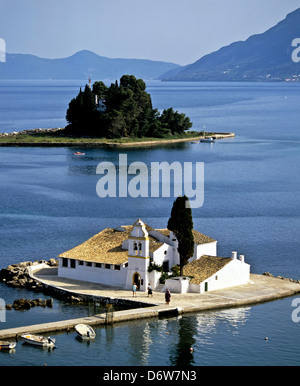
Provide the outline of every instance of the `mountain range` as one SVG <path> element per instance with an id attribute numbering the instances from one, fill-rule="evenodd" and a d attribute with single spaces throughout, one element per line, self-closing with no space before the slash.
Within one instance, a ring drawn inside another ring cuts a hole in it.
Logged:
<path id="1" fill-rule="evenodd" d="M 263 33 L 254 35 L 243 41 L 235 42 L 216 51 L 204 56 L 195 62 L 186 66 L 181 66 L 177 64 L 167 62 L 138 59 L 107 58 L 86 50 L 80 51 L 69 57 L 57 59 L 47 59 L 28 54 L 6 54 L 6 62 L 0 62 L 0 79 L 84 79 L 91 78 L 95 80 L 116 79 L 125 74 L 134 75 L 138 78 L 148 79 L 158 79 L 166 81 L 273 81 L 300 80 L 300 7 L 287 15 L 285 19 Z"/>
<path id="2" fill-rule="evenodd" d="M 104 57 L 87 50 L 82 50 L 69 57 L 57 59 L 53 59 L 41 58 L 37 56 L 28 54 L 6 54 L 6 62 L 0 62 L 0 79 L 83 79 L 92 78 L 93 80 L 116 79 L 125 74 L 135 75 L 137 78 L 150 79 L 157 79 L 162 73 L 180 67 L 179 65 L 167 62 L 138 59 L 117 59 Z"/>
<path id="3" fill-rule="evenodd" d="M 300 45 L 300 8 L 287 15 L 285 19 L 263 33 L 251 36 L 245 41 L 238 41 L 222 48 L 217 51 L 204 56 L 194 63 L 181 68 L 174 69 L 167 73 L 162 75 L 161 79 L 171 81 L 273 81 L 300 80 L 300 62 L 296 62 L 292 60 L 292 52 L 298 48 L 291 44 L 298 37 Z M 294 54 L 294 58 L 298 56 L 300 61 L 300 48 Z"/>

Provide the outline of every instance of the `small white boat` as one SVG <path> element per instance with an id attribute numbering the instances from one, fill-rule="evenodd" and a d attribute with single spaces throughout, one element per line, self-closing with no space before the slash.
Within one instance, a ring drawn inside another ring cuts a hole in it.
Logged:
<path id="1" fill-rule="evenodd" d="M 81 156 L 85 155 L 85 153 L 81 152 L 76 152 L 72 154 L 74 155 Z"/>
<path id="2" fill-rule="evenodd" d="M 214 138 L 210 137 L 209 138 L 205 138 L 200 140 L 200 142 L 213 143 L 215 142 Z"/>
<path id="3" fill-rule="evenodd" d="M 46 338 L 42 336 L 34 335 L 27 333 L 20 336 L 25 340 L 26 344 L 27 343 L 38 346 L 42 347 L 55 348 L 55 339 L 48 337 Z"/>
<path id="4" fill-rule="evenodd" d="M 16 347 L 16 342 L 0 341 L 0 350 L 8 350 L 12 349 Z"/>
<path id="5" fill-rule="evenodd" d="M 84 339 L 94 339 L 96 335 L 96 334 L 92 327 L 88 325 L 84 324 L 79 324 L 75 326 L 75 329 L 79 337 L 79 338 Z"/>

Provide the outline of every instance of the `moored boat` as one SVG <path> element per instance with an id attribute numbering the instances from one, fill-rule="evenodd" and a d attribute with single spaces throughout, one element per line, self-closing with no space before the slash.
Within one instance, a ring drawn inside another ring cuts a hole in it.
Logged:
<path id="1" fill-rule="evenodd" d="M 34 335 L 27 333 L 29 334 L 25 334 L 21 335 L 21 338 L 23 338 L 25 342 L 30 344 L 42 347 L 55 348 L 55 339 L 48 337 L 46 338 L 42 336 Z"/>
<path id="2" fill-rule="evenodd" d="M 77 333 L 79 338 L 84 339 L 94 339 L 96 335 L 96 334 L 92 327 L 88 325 L 84 324 L 79 324 L 75 326 L 75 329 Z"/>
<path id="3" fill-rule="evenodd" d="M 0 350 L 8 350 L 12 349 L 16 347 L 16 343 L 14 342 L 4 341 L 0 341 Z"/>
<path id="4" fill-rule="evenodd" d="M 76 155 L 85 155 L 85 153 L 81 152 L 76 152 L 72 154 Z"/>
<path id="5" fill-rule="evenodd" d="M 212 137 L 208 137 L 210 138 L 205 138 L 200 140 L 200 142 L 212 143 L 215 142 L 214 138 Z"/>

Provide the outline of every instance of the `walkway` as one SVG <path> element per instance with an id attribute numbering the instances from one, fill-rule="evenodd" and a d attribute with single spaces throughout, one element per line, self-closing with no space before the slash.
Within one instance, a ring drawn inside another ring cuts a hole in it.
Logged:
<path id="1" fill-rule="evenodd" d="M 148 297 L 146 292 L 137 292 L 137 297 L 132 298 L 132 292 L 124 289 L 113 287 L 105 287 L 97 284 L 60 278 L 56 275 L 48 274 L 44 274 L 55 271 L 49 271 L 41 270 L 35 274 L 35 277 L 47 285 L 55 287 L 67 292 L 88 295 L 95 297 L 115 299 L 138 302 L 148 304 L 148 307 L 138 308 L 114 312 L 113 317 L 113 323 L 130 320 L 156 317 L 168 315 L 176 315 L 191 312 L 199 312 L 203 311 L 250 305 L 293 295 L 300 292 L 300 284 L 284 280 L 261 275 L 251 275 L 251 283 L 244 285 L 221 290 L 198 294 L 191 293 L 185 294 L 178 294 L 172 293 L 170 305 L 165 305 L 164 293 L 157 292 L 153 291 L 153 297 Z M 94 326 L 97 325 L 105 324 L 105 314 L 94 315 L 94 316 L 35 325 L 3 330 L 0 330 L 0 339 L 13 338 L 26 332 L 37 333 L 47 333 L 72 329 L 77 323 L 86 323 Z"/>

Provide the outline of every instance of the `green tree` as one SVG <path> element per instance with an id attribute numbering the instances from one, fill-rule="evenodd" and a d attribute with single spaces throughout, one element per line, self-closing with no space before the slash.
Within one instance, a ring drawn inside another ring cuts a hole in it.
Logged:
<path id="1" fill-rule="evenodd" d="M 170 217 L 168 223 L 167 228 L 174 233 L 177 239 L 178 243 L 178 250 L 180 258 L 180 275 L 183 275 L 183 268 L 187 263 L 189 258 L 193 255 L 194 249 L 193 225 L 192 212 L 190 207 L 189 200 L 186 196 L 178 197 L 173 204 Z"/>
<path id="2" fill-rule="evenodd" d="M 110 138 L 118 138 L 126 136 L 126 123 L 122 114 L 122 113 L 116 110 L 114 110 L 107 113 L 105 114 L 104 119 L 105 133 L 106 133 L 105 137 Z"/>
<path id="3" fill-rule="evenodd" d="M 160 117 L 160 122 L 163 127 L 173 134 L 182 134 L 187 130 L 192 127 L 192 123 L 191 123 L 189 118 L 184 114 L 173 110 L 173 109 L 174 108 L 164 109 Z"/>
<path id="4" fill-rule="evenodd" d="M 90 89 L 88 85 L 86 85 L 84 91 L 80 89 L 79 93 L 76 98 L 72 99 L 69 105 L 66 115 L 66 119 L 70 125 L 66 130 L 72 132 L 72 134 L 81 136 L 86 135 L 94 135 L 96 132 L 97 120 L 99 117 L 99 115 L 95 108 L 95 100 L 94 95 Z"/>
<path id="5" fill-rule="evenodd" d="M 79 95 L 71 100 L 66 114 L 66 118 L 69 124 L 65 130 L 66 133 L 78 136 L 89 136 L 115 138 L 126 136 L 127 137 L 152 137 L 161 138 L 171 134 L 180 134 L 189 129 L 192 125 L 188 117 L 175 111 L 171 108 L 164 110 L 161 115 L 152 106 L 151 96 L 146 91 L 146 83 L 141 79 L 137 79 L 132 75 L 122 75 L 119 84 L 117 80 L 108 87 L 101 81 L 96 81 L 93 85 L 92 90 L 86 85 L 84 91 L 80 90 Z M 106 109 L 102 110 L 98 109 L 95 102 L 96 96 L 104 101 Z"/>
<path id="6" fill-rule="evenodd" d="M 108 90 L 108 87 L 101 81 L 95 81 L 92 88 L 92 92 L 93 94 L 98 96 L 98 98 L 106 99 L 107 94 Z"/>
<path id="7" fill-rule="evenodd" d="M 73 127 L 74 131 L 78 131 L 76 130 L 79 129 L 81 117 L 81 113 L 83 102 L 82 91 L 80 87 L 80 90 L 76 98 L 74 98 L 70 101 L 69 106 L 66 113 L 66 119 L 69 124 L 74 126 Z"/>

